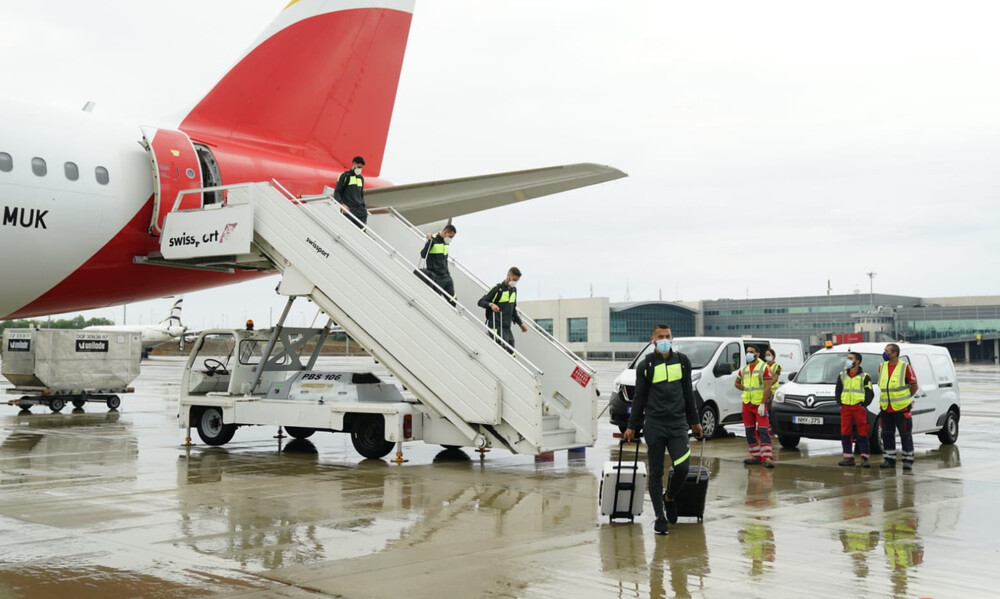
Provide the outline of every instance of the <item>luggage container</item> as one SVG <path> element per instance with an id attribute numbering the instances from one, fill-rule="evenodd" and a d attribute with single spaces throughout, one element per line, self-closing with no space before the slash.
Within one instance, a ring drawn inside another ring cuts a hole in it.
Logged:
<path id="1" fill-rule="evenodd" d="M 87 402 L 103 402 L 112 410 L 120 406 L 119 394 L 131 392 L 132 388 L 127 386 L 139 375 L 141 355 L 141 335 L 137 332 L 101 332 L 72 329 L 8 329 L 3 332 L 2 349 L 2 367 L 0 373 L 15 386 L 6 393 L 22 396 L 7 403 L 26 409 L 38 404 L 46 405 L 53 411 L 59 412 L 68 402 L 80 408 Z"/>

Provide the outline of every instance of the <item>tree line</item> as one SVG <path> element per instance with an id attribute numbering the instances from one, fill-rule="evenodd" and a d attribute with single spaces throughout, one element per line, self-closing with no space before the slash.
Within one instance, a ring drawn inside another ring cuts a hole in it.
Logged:
<path id="1" fill-rule="evenodd" d="M 0 321 L 0 335 L 6 328 L 43 328 L 66 329 L 81 329 L 88 326 L 113 325 L 114 322 L 105 318 L 97 318 L 85 319 L 82 315 L 78 315 L 70 319 L 24 319 Z"/>

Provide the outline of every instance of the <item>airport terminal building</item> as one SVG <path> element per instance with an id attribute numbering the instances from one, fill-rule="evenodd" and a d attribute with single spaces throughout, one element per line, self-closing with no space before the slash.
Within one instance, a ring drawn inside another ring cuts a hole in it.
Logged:
<path id="1" fill-rule="evenodd" d="M 528 301 L 519 302 L 518 307 L 559 340 L 587 359 L 628 359 L 647 342 L 653 325 L 660 322 L 670 323 L 674 336 L 767 337 L 800 339 L 809 352 L 821 348 L 828 339 L 834 343 L 899 340 L 946 346 L 957 361 L 974 362 L 997 362 L 1000 357 L 1000 296 L 926 298 L 883 294 L 849 294 L 769 298 L 701 300 L 694 302 L 670 302 L 660 301 L 613 303 L 602 297 Z"/>

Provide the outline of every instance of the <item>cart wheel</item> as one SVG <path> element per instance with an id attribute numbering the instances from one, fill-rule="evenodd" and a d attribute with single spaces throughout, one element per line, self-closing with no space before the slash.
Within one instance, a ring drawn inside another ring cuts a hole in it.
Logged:
<path id="1" fill-rule="evenodd" d="M 120 406 L 121 402 L 120 398 L 116 395 L 111 395 L 106 401 L 107 407 L 112 410 L 116 409 Z"/>
<path id="2" fill-rule="evenodd" d="M 295 439 L 305 439 L 311 436 L 315 433 L 315 429 L 303 427 L 285 426 L 284 429 L 289 435 Z"/>
<path id="3" fill-rule="evenodd" d="M 86 404 L 86 400 L 84 399 L 74 399 L 73 398 L 72 403 L 75 408 L 82 408 Z"/>
<path id="4" fill-rule="evenodd" d="M 52 412 L 58 412 L 62 410 L 65 406 L 65 400 L 61 398 L 57 397 L 53 398 L 49 401 L 49 407 Z"/>

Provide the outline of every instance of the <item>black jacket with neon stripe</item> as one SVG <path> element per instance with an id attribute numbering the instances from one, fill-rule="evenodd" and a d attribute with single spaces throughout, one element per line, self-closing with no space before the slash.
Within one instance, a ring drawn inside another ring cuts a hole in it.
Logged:
<path id="1" fill-rule="evenodd" d="M 688 426 L 698 424 L 700 420 L 692 385 L 690 360 L 682 353 L 671 351 L 665 359 L 656 351 L 654 351 L 637 364 L 634 396 L 632 402 L 628 428 L 637 431 L 642 428 L 645 421 L 655 421 L 659 424 L 675 424 L 679 422 L 686 422 Z M 653 383 L 654 375 L 658 366 L 662 366 L 663 380 Z M 679 375 L 675 370 L 680 367 Z"/>
<path id="2" fill-rule="evenodd" d="M 493 329 L 498 328 L 509 329 L 512 322 L 518 325 L 523 324 L 516 310 L 516 288 L 508 286 L 504 281 L 492 287 L 478 302 L 478 306 L 485 308 L 486 325 Z M 500 313 L 494 313 L 490 307 L 490 303 L 495 303 L 500 309 Z"/>

